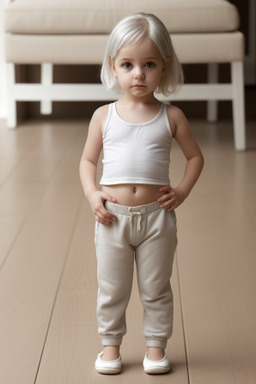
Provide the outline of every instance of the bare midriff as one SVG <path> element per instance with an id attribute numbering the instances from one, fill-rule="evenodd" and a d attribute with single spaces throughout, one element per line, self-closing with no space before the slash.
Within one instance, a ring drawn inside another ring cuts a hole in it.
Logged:
<path id="1" fill-rule="evenodd" d="M 157 199 L 165 194 L 165 192 L 160 192 L 159 189 L 161 185 L 136 184 L 135 184 L 117 184 L 119 185 L 102 186 L 102 191 L 110 195 L 116 199 L 116 203 L 121 205 L 132 206 L 136 206 L 141 205 L 148 204 L 152 202 L 157 201 Z"/>

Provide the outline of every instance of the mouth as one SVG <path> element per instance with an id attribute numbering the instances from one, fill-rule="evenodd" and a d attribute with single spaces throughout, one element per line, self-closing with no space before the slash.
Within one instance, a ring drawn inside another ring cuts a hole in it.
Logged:
<path id="1" fill-rule="evenodd" d="M 145 85 L 140 84 L 136 84 L 132 87 L 137 88 L 145 88 Z"/>

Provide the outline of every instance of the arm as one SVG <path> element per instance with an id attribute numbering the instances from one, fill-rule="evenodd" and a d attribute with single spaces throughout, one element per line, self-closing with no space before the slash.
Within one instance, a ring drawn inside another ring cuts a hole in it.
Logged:
<path id="1" fill-rule="evenodd" d="M 113 220 L 116 220 L 115 216 L 106 210 L 104 206 L 104 200 L 115 202 L 114 198 L 98 189 L 96 185 L 96 179 L 97 165 L 100 153 L 102 149 L 102 130 L 106 117 L 108 105 L 97 109 L 90 122 L 88 135 L 80 163 L 80 177 L 84 192 L 90 204 L 96 220 L 101 223 L 107 225 L 111 224 Z"/>
<path id="2" fill-rule="evenodd" d="M 161 187 L 159 190 L 167 193 L 157 200 L 163 202 L 160 208 L 167 208 L 168 212 L 178 207 L 187 198 L 199 177 L 203 167 L 204 159 L 199 147 L 191 133 L 187 119 L 180 109 L 170 106 L 168 112 L 171 127 L 173 127 L 173 136 L 180 147 L 187 161 L 184 175 L 179 185 L 175 188 L 168 186 Z"/>

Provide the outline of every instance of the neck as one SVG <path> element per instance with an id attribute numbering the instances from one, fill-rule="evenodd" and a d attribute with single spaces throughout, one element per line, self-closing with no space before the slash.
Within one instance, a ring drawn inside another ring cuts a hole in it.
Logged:
<path id="1" fill-rule="evenodd" d="M 148 104 L 158 104 L 160 103 L 158 99 L 156 99 L 153 93 L 142 97 L 138 97 L 128 94 L 124 93 L 119 100 L 120 104 L 121 103 L 139 104 L 143 105 Z"/>

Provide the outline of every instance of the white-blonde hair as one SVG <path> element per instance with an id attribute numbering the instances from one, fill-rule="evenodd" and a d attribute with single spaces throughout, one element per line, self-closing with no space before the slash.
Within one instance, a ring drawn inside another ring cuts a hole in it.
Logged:
<path id="1" fill-rule="evenodd" d="M 122 90 L 116 78 L 113 73 L 110 62 L 114 60 L 121 48 L 130 44 L 134 44 L 147 37 L 156 44 L 165 63 L 167 63 L 167 68 L 165 73 L 161 79 L 159 85 L 156 90 L 156 93 L 160 93 L 167 95 L 174 93 L 177 88 L 183 83 L 183 71 L 175 52 L 171 40 L 170 35 L 165 26 L 159 18 L 152 14 L 139 13 L 127 17 L 121 20 L 115 27 L 111 33 L 106 48 L 103 62 L 101 70 L 101 80 L 106 87 L 116 93 L 121 94 Z"/>

